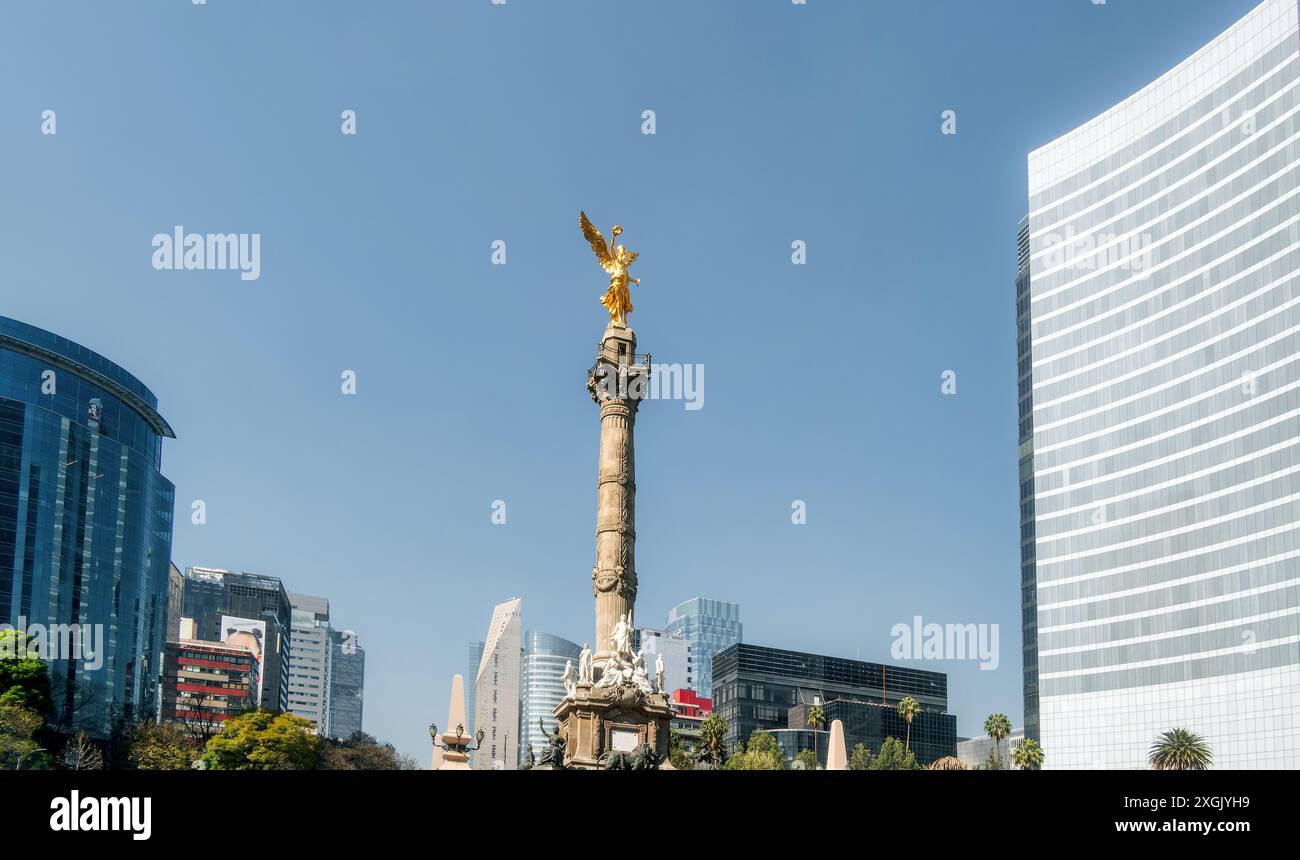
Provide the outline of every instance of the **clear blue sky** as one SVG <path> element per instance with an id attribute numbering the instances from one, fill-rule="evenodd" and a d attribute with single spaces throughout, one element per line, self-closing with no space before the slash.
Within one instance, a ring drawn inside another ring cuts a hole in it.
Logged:
<path id="1" fill-rule="evenodd" d="M 976 734 L 992 710 L 1021 723 L 1014 307 L 1015 231 L 1026 206 L 1026 154 L 1146 84 L 1250 10 L 1254 0 L 1034 0 L 1030 2 L 540 2 L 168 2 L 7 3 L 0 32 L 0 258 L 5 263 L 3 312 L 93 347 L 149 384 L 180 438 L 165 445 L 163 471 L 177 486 L 176 562 L 276 574 L 292 590 L 328 596 L 336 625 L 357 629 L 368 652 L 365 729 L 427 762 L 427 723 L 446 721 L 449 684 L 500 599 L 522 596 L 525 626 L 590 640 L 598 414 L 583 386 L 603 325 L 603 277 L 576 228 L 580 207 L 639 251 L 632 323 L 655 360 L 705 365 L 705 408 L 650 402 L 638 420 L 638 622 L 659 625 L 670 605 L 699 594 L 740 602 L 748 642 L 887 661 L 891 627 L 920 613 L 928 622 L 1001 624 L 1001 668 L 987 673 L 970 661 L 912 665 L 947 671 L 960 734 Z M 193 231 L 261 233 L 262 276 L 152 270 L 150 237 L 180 224 Z M 208 525 L 190 525 L 191 500 L 207 502 Z M 508 525 L 490 524 L 491 500 L 507 501 Z M 790 524 L 791 500 L 807 501 L 808 525 Z M 358 372 L 358 395 L 341 396 L 342 370 Z M 357 111 L 358 135 L 339 133 L 342 110 Z M 939 394 L 944 369 L 958 372 L 957 396 Z M 57 111 L 57 136 L 39 134 L 43 110 Z M 490 244 L 507 241 L 508 265 L 490 265 Z M 958 134 L 939 134 L 943 110 L 957 111 Z M 793 240 L 807 241 L 808 265 L 790 264 Z M 657 135 L 640 133 L 644 109 L 657 111 Z"/>

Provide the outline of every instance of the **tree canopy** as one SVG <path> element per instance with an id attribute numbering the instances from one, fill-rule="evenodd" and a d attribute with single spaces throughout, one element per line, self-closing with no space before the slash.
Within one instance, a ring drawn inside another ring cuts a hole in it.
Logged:
<path id="1" fill-rule="evenodd" d="M 317 770 L 414 770 L 419 768 L 413 760 L 400 754 L 391 744 L 381 742 L 369 735 L 359 731 L 345 739 L 325 739 L 320 742 Z"/>
<path id="2" fill-rule="evenodd" d="M 889 737 L 884 741 L 880 752 L 872 762 L 871 770 L 915 770 L 919 768 L 915 758 L 915 754 L 906 748 L 904 743 L 893 737 Z"/>
<path id="3" fill-rule="evenodd" d="M 272 714 L 262 709 L 243 713 L 226 721 L 220 733 L 209 740 L 201 759 L 208 770 L 314 770 L 318 764 L 320 741 L 310 721 L 289 713 Z"/>
<path id="4" fill-rule="evenodd" d="M 0 704 L 16 705 L 33 711 L 43 718 L 48 718 L 51 713 L 51 689 L 48 669 L 44 660 L 35 649 L 29 645 L 28 638 L 22 631 L 11 629 L 0 630 Z"/>
<path id="5" fill-rule="evenodd" d="M 784 770 L 784 757 L 773 735 L 760 729 L 756 729 L 742 751 L 737 752 L 728 759 L 724 769 L 735 770 Z"/>

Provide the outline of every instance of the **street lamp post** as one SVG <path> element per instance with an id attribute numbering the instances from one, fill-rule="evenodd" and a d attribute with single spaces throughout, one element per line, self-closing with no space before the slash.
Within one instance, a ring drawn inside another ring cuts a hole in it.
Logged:
<path id="1" fill-rule="evenodd" d="M 449 731 L 439 736 L 437 724 L 430 724 L 429 733 L 434 747 L 441 750 L 443 754 L 443 765 L 441 769 L 468 769 L 469 754 L 480 748 L 485 736 L 484 730 L 480 729 L 476 732 L 473 746 L 470 745 L 470 738 L 464 732 L 464 724 L 457 724 L 454 734 Z"/>
<path id="2" fill-rule="evenodd" d="M 46 748 L 36 748 L 25 754 L 19 754 L 16 761 L 15 770 L 20 770 L 22 761 L 26 758 L 28 758 L 40 752 L 47 752 Z"/>

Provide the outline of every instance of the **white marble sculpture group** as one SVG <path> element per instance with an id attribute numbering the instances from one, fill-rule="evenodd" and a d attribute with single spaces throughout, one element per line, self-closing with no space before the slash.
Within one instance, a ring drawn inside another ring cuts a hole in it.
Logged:
<path id="1" fill-rule="evenodd" d="M 631 647 L 632 626 L 630 615 L 622 615 L 610 635 L 610 643 L 613 647 L 613 654 L 605 659 L 600 680 L 593 684 L 592 652 L 585 642 L 579 657 L 579 665 L 576 675 L 571 660 L 567 661 L 562 678 L 567 698 L 575 698 L 579 684 L 600 689 L 630 685 L 647 694 L 664 692 L 664 666 L 662 654 L 656 656 L 653 683 L 647 672 L 642 651 L 632 652 Z"/>

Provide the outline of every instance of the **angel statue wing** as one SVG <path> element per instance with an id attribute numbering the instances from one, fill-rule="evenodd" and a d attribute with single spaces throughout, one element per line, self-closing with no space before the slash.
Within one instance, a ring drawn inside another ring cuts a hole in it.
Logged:
<path id="1" fill-rule="evenodd" d="M 613 262 L 612 256 L 605 240 L 601 232 L 589 219 L 584 212 L 580 212 L 580 226 L 584 236 L 597 256 L 602 267 L 608 269 Z"/>

